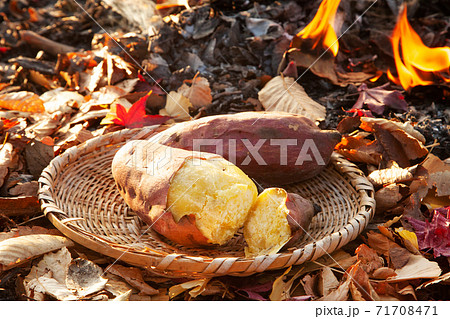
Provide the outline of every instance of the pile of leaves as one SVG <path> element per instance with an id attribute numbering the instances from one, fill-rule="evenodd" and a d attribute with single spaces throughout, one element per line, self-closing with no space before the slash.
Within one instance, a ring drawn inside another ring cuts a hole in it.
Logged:
<path id="1" fill-rule="evenodd" d="M 376 3 L 340 40 L 341 49 L 335 60 L 326 56 L 308 73 L 304 58 L 317 58 L 317 52 L 302 50 L 304 56 L 289 58 L 285 55 L 296 35 L 313 17 L 320 1 L 232 1 L 168 1 L 144 6 L 142 1 L 126 1 L 127 6 L 119 6 L 116 1 L 87 0 L 76 3 L 70 0 L 42 1 L 0 1 L 1 34 L 0 45 L 0 217 L 0 299 L 61 300 L 412 300 L 449 300 L 450 258 L 449 114 L 445 104 L 449 94 L 446 86 L 418 87 L 409 92 L 389 82 L 384 72 L 394 66 L 388 36 L 394 25 L 397 9 L 392 1 Z M 208 115 L 262 110 L 283 111 L 305 115 L 317 121 L 322 128 L 337 129 L 344 135 L 336 150 L 358 165 L 374 185 L 377 210 L 373 221 L 359 238 L 329 256 L 291 268 L 257 274 L 244 278 L 168 278 L 157 276 L 149 270 L 132 267 L 76 244 L 64 237 L 43 217 L 37 197 L 38 179 L 42 171 L 54 157 L 92 138 L 123 129 L 190 120 Z M 441 12 L 445 0 L 434 0 L 408 12 L 419 17 L 414 23 L 429 46 L 449 46 L 448 34 L 449 13 Z M 337 18 L 343 25 L 349 25 L 367 9 L 356 1 L 343 1 Z"/>

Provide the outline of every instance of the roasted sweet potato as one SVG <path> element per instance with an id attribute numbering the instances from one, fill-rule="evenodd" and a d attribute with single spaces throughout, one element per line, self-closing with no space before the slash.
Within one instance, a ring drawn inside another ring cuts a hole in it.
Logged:
<path id="1" fill-rule="evenodd" d="M 248 175 L 257 181 L 262 182 L 267 186 L 277 186 L 302 181 L 317 175 L 328 163 L 335 145 L 340 141 L 340 134 L 336 131 L 329 131 L 321 130 L 308 118 L 294 114 L 273 112 L 245 112 L 236 114 L 212 116 L 178 124 L 160 134 L 160 143 L 166 145 L 187 150 L 193 150 L 219 154 L 239 167 Z"/>
<path id="2" fill-rule="evenodd" d="M 267 188 L 259 195 L 250 212 L 244 226 L 244 235 L 247 245 L 245 252 L 246 257 L 255 257 L 261 255 L 267 255 L 277 253 L 283 246 L 289 246 L 297 241 L 307 230 L 316 211 L 315 206 L 309 201 L 297 194 L 291 193 L 287 193 L 283 188 Z"/>
<path id="3" fill-rule="evenodd" d="M 169 147 L 148 141 L 131 141 L 121 148 L 115 156 L 112 165 L 112 172 L 119 191 L 129 206 L 150 226 L 157 232 L 175 242 L 187 246 L 199 246 L 213 244 L 225 244 L 245 222 L 249 211 L 257 196 L 257 189 L 252 180 L 237 167 L 220 156 L 215 154 L 193 152 Z"/>

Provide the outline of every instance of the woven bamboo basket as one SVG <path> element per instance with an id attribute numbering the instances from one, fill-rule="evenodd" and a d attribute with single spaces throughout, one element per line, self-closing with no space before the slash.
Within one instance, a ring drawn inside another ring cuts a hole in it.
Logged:
<path id="1" fill-rule="evenodd" d="M 150 229 L 125 203 L 117 190 L 110 168 L 114 156 L 118 149 L 129 140 L 148 138 L 155 134 L 155 126 L 141 129 L 123 130 L 94 138 L 78 146 L 72 147 L 53 160 L 43 172 L 39 180 L 39 197 L 43 211 L 52 223 L 64 234 L 76 242 L 95 251 L 135 266 L 144 267 L 157 274 L 168 277 L 209 277 L 226 275 L 245 276 L 268 270 L 279 269 L 303 263 L 331 253 L 357 237 L 367 225 L 374 212 L 373 186 L 359 169 L 340 155 L 334 153 L 328 167 L 318 176 L 307 181 L 285 187 L 288 191 L 297 193 L 311 200 L 322 207 L 322 212 L 315 216 L 305 237 L 298 242 L 294 248 L 283 250 L 276 254 L 251 258 L 244 258 L 244 242 L 242 234 L 238 234 L 226 245 L 207 248 L 186 248 L 171 242 Z"/>

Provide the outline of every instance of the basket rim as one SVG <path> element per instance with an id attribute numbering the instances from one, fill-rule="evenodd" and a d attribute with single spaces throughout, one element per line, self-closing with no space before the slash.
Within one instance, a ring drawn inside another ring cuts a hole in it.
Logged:
<path id="1" fill-rule="evenodd" d="M 124 129 L 93 138 L 79 145 L 69 148 L 62 154 L 54 158 L 43 171 L 39 180 L 39 190 L 38 195 L 41 207 L 45 215 L 56 228 L 69 238 L 90 249 L 136 266 L 147 268 L 157 274 L 169 277 L 207 277 L 227 275 L 245 276 L 264 271 L 283 268 L 313 260 L 330 253 L 346 244 L 357 237 L 367 225 L 373 216 L 375 209 L 374 191 L 373 186 L 355 164 L 352 163 L 336 152 L 332 154 L 330 162 L 340 174 L 349 176 L 350 183 L 359 195 L 358 212 L 340 229 L 300 248 L 291 251 L 251 258 L 241 257 L 222 257 L 190 256 L 188 254 L 170 253 L 155 250 L 139 251 L 130 246 L 110 242 L 77 227 L 70 223 L 74 218 L 60 218 L 67 214 L 58 207 L 52 193 L 54 186 L 54 176 L 61 174 L 64 167 L 86 154 L 94 151 L 100 147 L 122 143 L 126 140 L 147 138 L 164 127 L 159 125 L 135 129 Z"/>

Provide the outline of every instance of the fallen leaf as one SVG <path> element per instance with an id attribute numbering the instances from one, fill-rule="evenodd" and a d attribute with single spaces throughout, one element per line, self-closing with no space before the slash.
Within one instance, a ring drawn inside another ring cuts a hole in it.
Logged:
<path id="1" fill-rule="evenodd" d="M 426 282 L 417 287 L 417 290 L 428 287 L 428 286 L 439 283 L 443 282 L 448 283 L 450 283 L 450 272 L 447 272 L 447 273 L 440 276 L 432 280 Z"/>
<path id="2" fill-rule="evenodd" d="M 364 72 L 341 72 L 337 70 L 334 56 L 329 51 L 322 55 L 316 53 L 310 53 L 305 50 L 300 50 L 295 47 L 288 50 L 288 56 L 290 61 L 294 61 L 297 66 L 305 68 L 309 70 L 319 77 L 329 79 L 334 85 L 347 86 L 350 84 L 358 85 L 371 78 L 376 74 L 372 72 L 368 73 Z M 294 42 L 297 37 L 295 36 L 293 40 Z M 319 55 L 322 57 L 318 60 Z M 290 46 L 297 46 L 295 44 Z"/>
<path id="3" fill-rule="evenodd" d="M 292 278 L 285 282 L 284 280 L 286 275 L 291 271 L 292 267 L 289 267 L 283 274 L 274 280 L 272 288 L 272 291 L 269 297 L 270 301 L 278 301 L 290 299 L 290 291 L 294 282 L 299 276 L 303 274 L 303 269 L 298 270 L 293 276 Z"/>
<path id="4" fill-rule="evenodd" d="M 411 280 L 418 279 L 422 279 L 437 278 L 441 274 L 442 270 L 436 262 L 430 261 L 421 255 L 411 255 L 411 256 L 407 264 L 401 268 L 396 270 L 397 276 L 393 277 L 387 279 L 388 282 L 395 282 Z"/>
<path id="5" fill-rule="evenodd" d="M 10 169 L 14 167 L 18 161 L 18 152 L 11 143 L 3 143 L 5 144 L 1 145 L 0 152 L 0 187 L 4 184 L 6 176 L 7 176 L 10 170 Z"/>
<path id="6" fill-rule="evenodd" d="M 8 93 L 0 95 L 0 108 L 3 108 L 23 112 L 32 112 L 41 113 L 45 112 L 45 108 L 42 101 L 39 96 L 34 93 L 25 91 L 18 91 L 20 92 Z"/>
<path id="7" fill-rule="evenodd" d="M 450 196 L 450 165 L 445 163 L 436 156 L 430 153 L 422 165 L 428 172 L 428 188 L 436 187 L 436 196 Z"/>
<path id="8" fill-rule="evenodd" d="M 40 176 L 44 168 L 47 167 L 50 162 L 54 157 L 54 153 L 53 146 L 41 142 L 36 140 L 34 140 L 25 146 L 25 157 L 29 171 L 36 179 Z"/>
<path id="9" fill-rule="evenodd" d="M 0 270 L 4 270 L 12 268 L 31 259 L 41 255 L 61 248 L 66 246 L 68 247 L 73 246 L 73 242 L 65 237 L 59 236 L 40 234 L 42 235 L 28 235 L 15 238 L 11 238 L 0 242 Z"/>
<path id="10" fill-rule="evenodd" d="M 73 259 L 68 266 L 67 274 L 65 282 L 68 289 L 75 291 L 78 297 L 84 297 L 102 290 L 105 286 L 108 280 L 102 277 L 103 271 L 99 266 L 92 262 L 81 258 Z"/>
<path id="11" fill-rule="evenodd" d="M 380 189 L 375 193 L 376 207 L 376 212 L 383 212 L 395 206 L 403 197 L 400 191 L 400 186 L 394 182 L 393 184 L 389 184 Z"/>
<path id="12" fill-rule="evenodd" d="M 198 109 L 198 108 L 207 106 L 212 103 L 212 99 L 211 90 L 207 79 L 199 76 L 195 76 L 192 80 L 185 80 L 183 84 L 177 91 L 179 93 L 188 98 L 194 109 Z"/>
<path id="13" fill-rule="evenodd" d="M 325 107 L 311 99 L 304 90 L 302 86 L 297 83 L 294 78 L 278 76 L 269 81 L 258 94 L 258 97 L 263 106 L 266 111 L 287 112 L 302 115 L 309 118 L 313 121 L 325 118 L 326 112 Z"/>
<path id="14" fill-rule="evenodd" d="M 18 196 L 16 197 L 0 197 L 0 212 L 5 215 L 10 217 L 17 216 L 32 216 L 37 214 L 41 211 L 41 207 L 37 196 Z"/>
<path id="15" fill-rule="evenodd" d="M 383 280 L 388 278 L 390 277 L 397 276 L 397 274 L 394 269 L 387 267 L 380 267 L 373 272 L 371 277 L 376 278 L 374 279 L 379 279 Z"/>
<path id="16" fill-rule="evenodd" d="M 90 111 L 94 109 L 94 107 L 103 108 L 107 107 L 121 97 L 128 93 L 130 93 L 120 87 L 116 86 L 105 86 L 94 92 L 85 98 L 90 100 L 88 100 L 81 105 L 80 104 L 79 110 L 84 113 L 88 113 Z"/>
<path id="17" fill-rule="evenodd" d="M 318 290 L 321 296 L 325 296 L 329 294 L 339 286 L 339 282 L 330 267 L 323 267 L 323 268 L 320 274 L 318 284 Z"/>
<path id="18" fill-rule="evenodd" d="M 271 290 L 273 285 L 273 283 L 269 281 L 269 282 L 261 284 L 257 284 L 247 287 L 242 288 L 237 290 L 236 292 L 241 292 L 239 291 L 245 292 L 248 296 L 249 299 L 263 301 L 269 300 L 268 299 L 264 297 L 259 293 L 267 292 Z"/>
<path id="19" fill-rule="evenodd" d="M 418 240 L 419 248 L 422 250 L 432 248 L 434 252 L 434 257 L 443 256 L 450 257 L 450 206 L 434 209 L 431 222 L 427 220 L 423 221 L 410 217 L 405 217 L 413 227 Z"/>
<path id="20" fill-rule="evenodd" d="M 376 170 L 369 174 L 367 178 L 372 184 L 376 187 L 388 184 L 399 183 L 413 180 L 415 170 L 417 166 L 402 168 L 395 162 L 394 162 L 391 167 L 386 169 Z"/>
<path id="21" fill-rule="evenodd" d="M 59 300 L 64 301 L 76 300 L 79 298 L 69 290 L 64 284 L 57 281 L 56 279 L 52 278 L 50 272 L 40 277 L 32 279 L 27 285 L 26 288 L 27 290 L 43 294 L 47 294 Z M 30 297 L 32 295 L 30 291 Z"/>
<path id="22" fill-rule="evenodd" d="M 122 105 L 118 104 L 116 106 L 116 119 L 113 120 L 114 123 L 129 128 L 136 128 L 145 126 L 150 125 L 154 125 L 161 124 L 165 122 L 170 118 L 169 116 L 153 115 L 147 115 L 145 111 L 145 104 L 147 99 L 151 93 L 151 90 L 147 95 L 143 97 L 133 104 L 129 110 L 126 110 Z"/>
<path id="23" fill-rule="evenodd" d="M 412 285 L 408 285 L 403 288 L 398 290 L 397 293 L 403 296 L 411 295 L 413 299 L 413 300 L 417 300 L 414 287 Z"/>
<path id="24" fill-rule="evenodd" d="M 319 301 L 344 301 L 348 300 L 349 287 L 351 282 L 351 278 L 348 278 L 348 279 L 339 285 L 339 287 L 327 295 L 319 299 Z"/>
<path id="25" fill-rule="evenodd" d="M 336 152 L 340 153 L 351 161 L 356 162 L 361 162 L 375 165 L 379 165 L 382 159 L 381 149 L 377 140 L 373 141 L 366 139 L 362 136 L 343 136 L 341 140 L 335 147 Z"/>
<path id="26" fill-rule="evenodd" d="M 42 101 L 46 112 L 51 114 L 57 112 L 68 113 L 72 112 L 72 108 L 78 108 L 84 101 L 84 97 L 80 94 L 76 92 L 67 90 L 63 88 L 59 88 L 47 91 L 40 96 L 40 98 Z"/>
<path id="27" fill-rule="evenodd" d="M 185 96 L 179 92 L 171 91 L 167 96 L 165 108 L 160 110 L 159 114 L 163 116 L 168 116 L 172 117 L 177 120 L 190 120 L 191 118 L 189 111 L 193 107 L 189 99 Z"/>
<path id="28" fill-rule="evenodd" d="M 133 287 L 139 290 L 141 295 L 155 295 L 160 292 L 147 284 L 144 280 L 140 269 L 133 267 L 127 267 L 115 264 L 107 268 L 107 272 L 113 274 L 122 278 L 129 284 Z"/>
<path id="29" fill-rule="evenodd" d="M 35 266 L 31 269 L 30 273 L 37 277 L 39 277 L 50 271 L 51 271 L 53 279 L 54 278 L 61 283 L 65 283 L 68 271 L 68 268 L 72 260 L 71 254 L 67 248 L 65 246 L 59 250 L 53 253 L 49 253 L 45 254 L 40 262 Z"/>
<path id="30" fill-rule="evenodd" d="M 38 193 L 38 190 L 39 186 L 37 181 L 30 181 L 32 182 L 20 183 L 19 183 L 13 187 L 9 189 L 8 188 L 8 193 L 13 196 L 32 196 L 37 197 Z"/>
<path id="31" fill-rule="evenodd" d="M 358 89 L 360 94 L 358 99 L 352 109 L 362 109 L 364 105 L 367 105 L 372 112 L 380 115 L 384 112 L 386 107 L 393 109 L 397 111 L 406 112 L 408 109 L 408 105 L 405 100 L 403 95 L 399 91 L 395 90 L 392 91 L 384 89 L 390 84 L 388 83 L 381 86 L 369 89 L 364 82 Z"/>
<path id="32" fill-rule="evenodd" d="M 189 292 L 190 296 L 194 298 L 201 294 L 206 288 L 207 283 L 209 282 L 210 278 L 203 278 L 201 279 L 193 280 L 177 285 L 173 286 L 169 288 L 169 295 L 170 299 L 172 299 L 185 291 L 190 290 Z"/>
<path id="33" fill-rule="evenodd" d="M 370 248 L 366 245 L 365 244 L 361 244 L 355 251 L 356 255 L 357 255 L 357 259 L 359 262 L 359 267 L 367 273 L 369 274 L 371 273 L 375 270 L 383 266 L 383 262 L 378 255 L 376 251 Z"/>
<path id="34" fill-rule="evenodd" d="M 408 250 L 398 245 L 394 245 L 390 247 L 389 252 L 390 263 L 394 269 L 399 269 L 405 266 L 409 261 L 412 255 Z"/>
<path id="35" fill-rule="evenodd" d="M 395 231 L 404 239 L 408 241 L 417 249 L 419 249 L 417 236 L 416 235 L 415 233 L 402 228 L 396 228 Z"/>
<path id="36" fill-rule="evenodd" d="M 255 18 L 246 17 L 246 26 L 249 31 L 256 37 L 260 37 L 268 40 L 268 33 L 269 29 L 274 30 L 269 33 L 272 39 L 277 38 L 283 34 L 284 30 L 282 26 L 275 22 L 267 19 Z"/>
<path id="37" fill-rule="evenodd" d="M 116 297 L 118 297 L 130 291 L 133 293 L 138 291 L 134 289 L 119 276 L 109 273 L 107 273 L 103 276 L 108 279 L 108 281 L 105 286 L 105 290 L 109 292 L 115 296 Z"/>

